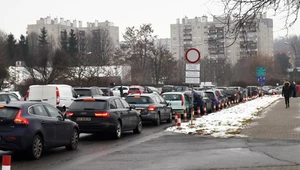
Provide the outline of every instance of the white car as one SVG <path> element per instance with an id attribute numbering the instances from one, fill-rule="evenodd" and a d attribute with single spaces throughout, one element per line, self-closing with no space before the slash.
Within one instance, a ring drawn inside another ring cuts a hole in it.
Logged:
<path id="1" fill-rule="evenodd" d="M 111 89 L 115 97 L 116 96 L 122 96 L 120 94 L 120 90 L 119 89 L 121 86 L 116 86 Z M 130 86 L 122 86 L 123 92 L 124 96 L 127 96 L 128 95 L 129 87 Z"/>

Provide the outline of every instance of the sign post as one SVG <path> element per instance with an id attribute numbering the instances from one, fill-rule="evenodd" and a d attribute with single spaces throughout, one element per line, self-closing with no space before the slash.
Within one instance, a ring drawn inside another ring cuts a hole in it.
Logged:
<path id="1" fill-rule="evenodd" d="M 266 81 L 266 77 L 265 79 L 266 73 L 266 68 L 264 67 L 258 67 L 256 68 L 257 82 L 261 83 L 260 84 L 262 90 L 262 87 L 263 83 L 267 82 Z"/>
<path id="2" fill-rule="evenodd" d="M 200 84 L 200 63 L 198 63 L 200 60 L 200 52 L 195 48 L 191 48 L 186 51 L 185 58 L 187 62 L 186 64 L 185 79 L 185 83 L 190 84 Z"/>

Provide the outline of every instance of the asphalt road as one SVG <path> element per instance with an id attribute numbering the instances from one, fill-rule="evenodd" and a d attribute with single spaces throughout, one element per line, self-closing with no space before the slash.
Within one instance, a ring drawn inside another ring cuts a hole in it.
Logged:
<path id="1" fill-rule="evenodd" d="M 69 165 L 70 162 L 72 166 L 73 165 L 79 163 L 83 163 L 90 160 L 125 148 L 134 145 L 136 145 L 142 142 L 150 139 L 154 137 L 162 131 L 172 125 L 169 123 L 163 123 L 159 126 L 155 126 L 150 124 L 144 124 L 143 130 L 141 134 L 134 134 L 130 132 L 123 134 L 123 137 L 119 140 L 114 140 L 104 135 L 100 136 L 85 134 L 80 134 L 80 142 L 77 150 L 73 151 L 67 151 L 64 147 L 51 150 L 45 153 L 41 159 L 34 161 L 27 159 L 25 155 L 16 155 L 9 152 L 0 152 L 0 155 L 12 154 L 12 161 L 11 165 L 13 170 L 50 170 L 57 169 L 55 170 L 63 169 L 62 167 L 65 165 Z"/>

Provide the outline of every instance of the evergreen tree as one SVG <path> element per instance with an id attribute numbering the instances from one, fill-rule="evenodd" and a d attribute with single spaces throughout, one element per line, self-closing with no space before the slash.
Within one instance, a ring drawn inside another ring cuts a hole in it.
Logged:
<path id="1" fill-rule="evenodd" d="M 13 34 L 9 34 L 7 38 L 7 45 L 8 59 L 9 65 L 14 65 L 14 64 L 16 60 L 16 41 Z"/>
<path id="2" fill-rule="evenodd" d="M 19 42 L 20 56 L 21 61 L 24 61 L 28 54 L 28 43 L 27 36 L 26 38 L 23 34 L 22 36 L 21 34 Z"/>
<path id="3" fill-rule="evenodd" d="M 68 42 L 67 31 L 65 30 L 61 32 L 61 44 L 62 48 L 66 53 L 68 50 Z"/>
<path id="4" fill-rule="evenodd" d="M 41 30 L 41 35 L 40 33 L 38 43 L 39 47 L 43 47 L 42 48 L 47 46 L 48 45 L 47 36 L 47 31 L 45 27 L 44 26 Z"/>
<path id="5" fill-rule="evenodd" d="M 73 29 L 71 29 L 71 31 L 69 35 L 69 43 L 68 41 L 69 45 L 68 50 L 69 56 L 70 54 L 73 58 L 78 52 L 78 42 L 77 38 Z"/>

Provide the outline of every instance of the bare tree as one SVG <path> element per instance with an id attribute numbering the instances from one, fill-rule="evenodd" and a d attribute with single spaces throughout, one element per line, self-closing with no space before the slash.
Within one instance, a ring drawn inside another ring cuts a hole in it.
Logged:
<path id="1" fill-rule="evenodd" d="M 228 16 L 227 21 L 228 25 L 230 24 L 229 23 L 234 25 L 231 29 L 233 33 L 237 33 L 245 27 L 245 23 L 250 22 L 252 22 L 262 14 L 265 13 L 270 10 L 274 11 L 276 16 L 278 14 L 285 15 L 285 23 L 284 28 L 288 30 L 288 28 L 292 26 L 297 21 L 300 5 L 300 1 L 296 0 L 293 1 L 289 0 L 222 0 L 223 3 L 225 7 L 224 9 L 224 13 Z"/>
<path id="2" fill-rule="evenodd" d="M 8 70 L 8 65 L 9 67 L 7 60 L 7 56 L 6 39 L 7 35 L 1 30 L 0 31 L 0 90 L 2 86 L 5 79 L 8 78 L 9 75 Z"/>

